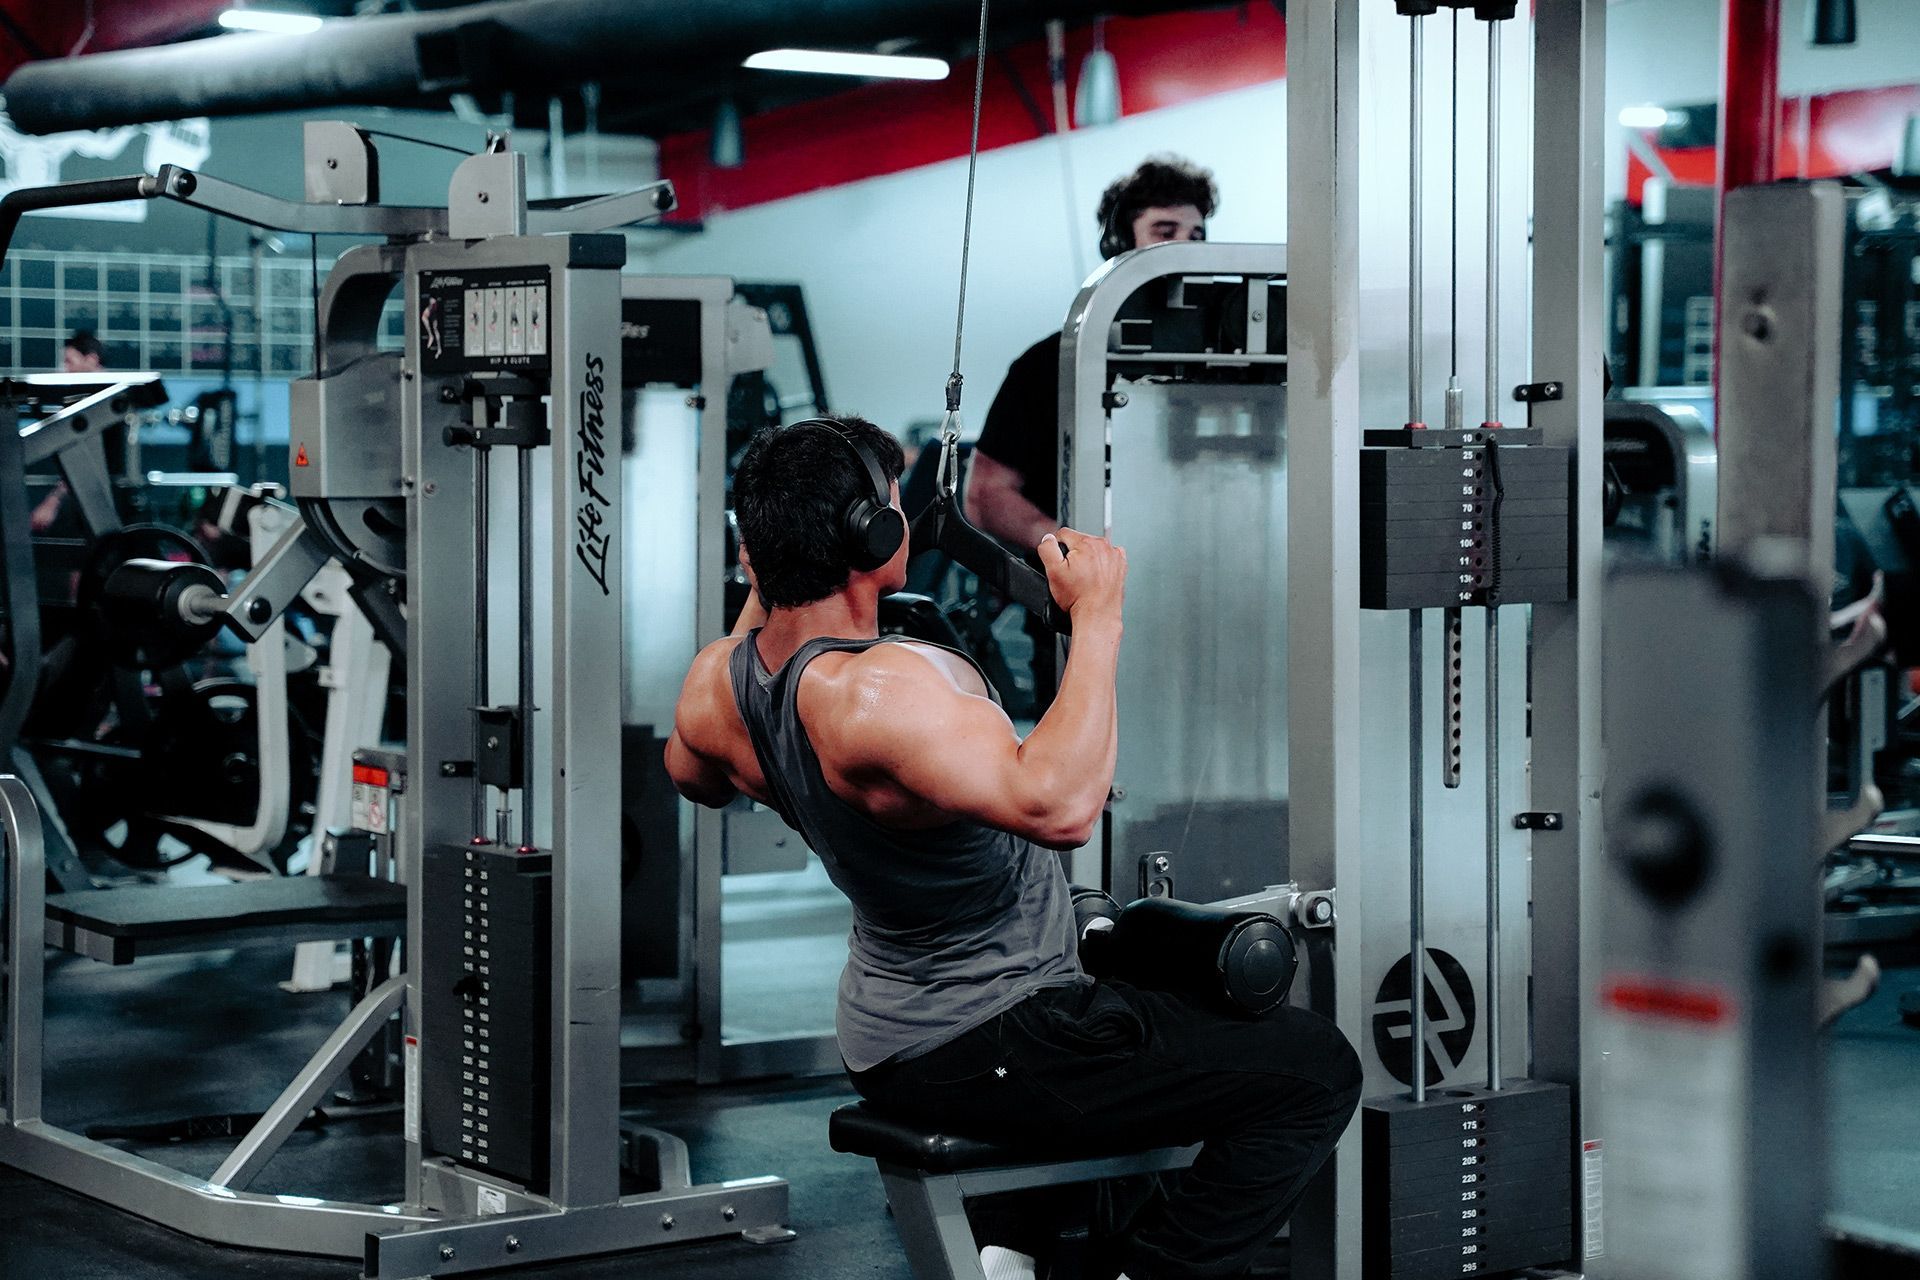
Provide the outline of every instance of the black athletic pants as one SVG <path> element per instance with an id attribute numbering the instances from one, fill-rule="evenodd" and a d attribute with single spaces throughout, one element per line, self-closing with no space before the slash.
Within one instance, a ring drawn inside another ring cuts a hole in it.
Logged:
<path id="1" fill-rule="evenodd" d="M 1114 1260 L 1131 1280 L 1239 1275 L 1276 1234 L 1346 1128 L 1361 1092 L 1361 1070 L 1353 1049 L 1331 1021 L 1290 1006 L 1253 1020 L 1214 1013 L 1174 995 L 1103 982 L 1042 990 L 984 1025 L 929 1053 L 852 1075 L 856 1089 L 876 1107 L 912 1122 L 1046 1155 L 1069 1157 L 1204 1143 L 1191 1169 L 1167 1176 L 1127 1223 L 1115 1224 Z"/>

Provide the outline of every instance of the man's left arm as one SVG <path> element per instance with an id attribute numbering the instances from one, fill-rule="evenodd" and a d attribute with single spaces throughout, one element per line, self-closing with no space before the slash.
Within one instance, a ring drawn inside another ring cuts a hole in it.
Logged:
<path id="1" fill-rule="evenodd" d="M 700 730 L 717 711 L 714 705 L 716 681 L 722 681 L 731 646 L 717 641 L 701 651 L 690 668 L 675 707 L 673 728 L 665 746 L 664 761 L 669 775 L 679 793 L 698 804 L 714 808 L 725 807 L 739 793 L 723 763 L 692 745 L 702 737 Z"/>
<path id="2" fill-rule="evenodd" d="M 678 792 L 688 799 L 709 808 L 723 808 L 735 799 L 738 793 L 725 769 L 687 744 L 676 727 L 669 738 L 665 750 L 665 766 Z"/>

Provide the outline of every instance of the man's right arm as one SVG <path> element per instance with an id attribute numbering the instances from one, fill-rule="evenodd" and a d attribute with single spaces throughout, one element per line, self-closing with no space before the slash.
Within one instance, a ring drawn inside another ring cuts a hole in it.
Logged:
<path id="1" fill-rule="evenodd" d="M 859 690 L 846 701 L 850 710 L 827 731 L 827 752 L 839 772 L 857 786 L 880 779 L 945 813 L 1005 830 L 1050 847 L 1071 848 L 1088 841 L 1108 799 L 1117 755 L 1116 677 L 1125 571 L 1125 554 L 1104 540 L 1064 530 L 1041 541 L 1041 555 L 1056 599 L 1072 612 L 1074 636 L 1058 695 L 1033 732 L 1023 742 L 996 703 L 963 690 L 925 659 L 912 653 L 875 651 Z"/>

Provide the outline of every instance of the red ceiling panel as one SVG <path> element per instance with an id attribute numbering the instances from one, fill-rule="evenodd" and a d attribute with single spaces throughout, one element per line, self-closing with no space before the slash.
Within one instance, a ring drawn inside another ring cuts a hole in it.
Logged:
<path id="1" fill-rule="evenodd" d="M 81 0 L 50 3 L 45 0 L 0 0 L 0 79 L 23 62 L 41 57 L 65 56 L 78 45 L 83 53 L 160 44 L 207 28 L 231 0 L 92 0 L 93 32 L 87 33 L 87 5 Z"/>

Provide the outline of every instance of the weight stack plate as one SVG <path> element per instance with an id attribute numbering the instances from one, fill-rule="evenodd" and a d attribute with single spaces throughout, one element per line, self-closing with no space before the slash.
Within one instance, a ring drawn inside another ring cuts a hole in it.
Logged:
<path id="1" fill-rule="evenodd" d="M 1418 1105 L 1402 1095 L 1371 1101 L 1362 1108 L 1364 1245 L 1363 1274 L 1367 1280 L 1439 1280 L 1443 1277 L 1479 1276 L 1563 1262 L 1574 1257 L 1573 1189 L 1577 1161 L 1571 1126 L 1571 1097 L 1564 1085 L 1521 1080 L 1495 1093 L 1484 1089 L 1437 1089 Z"/>
<path id="2" fill-rule="evenodd" d="M 423 1140 L 427 1150 L 544 1193 L 548 1176 L 551 972 L 551 854 L 521 854 L 504 847 L 445 845 L 427 849 L 423 861 L 425 934 L 421 973 L 422 1003 L 421 1051 Z"/>
<path id="3" fill-rule="evenodd" d="M 1503 603 L 1550 603 L 1570 598 L 1571 454 L 1567 448 L 1532 445 L 1489 448 L 1480 445 L 1455 448 L 1369 447 L 1361 450 L 1361 603 L 1363 608 L 1391 610 L 1484 605 L 1491 599 Z"/>

